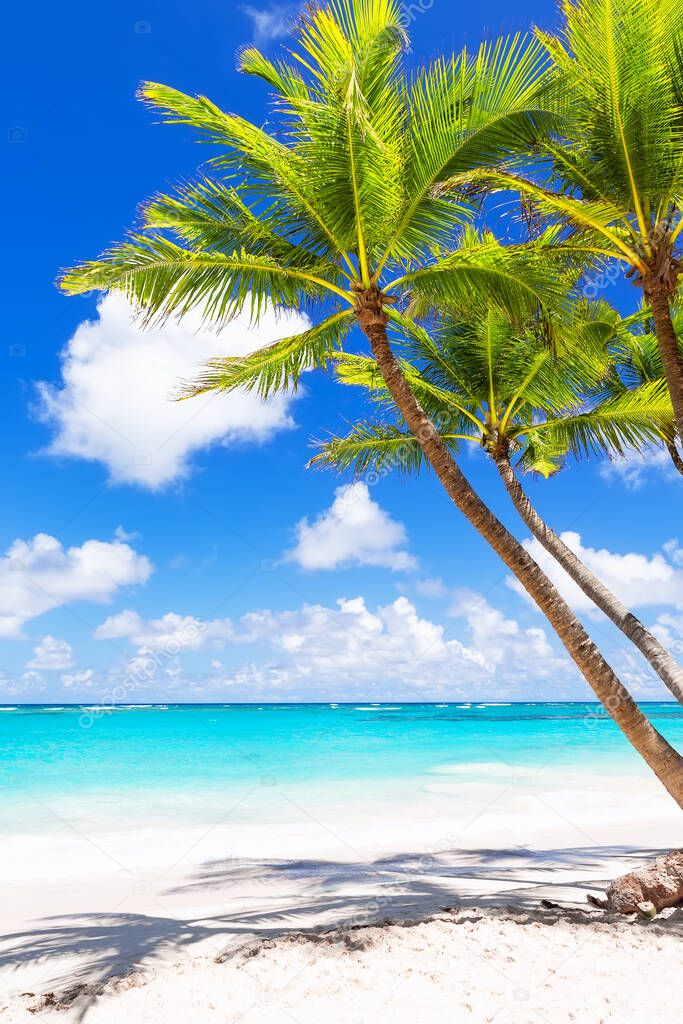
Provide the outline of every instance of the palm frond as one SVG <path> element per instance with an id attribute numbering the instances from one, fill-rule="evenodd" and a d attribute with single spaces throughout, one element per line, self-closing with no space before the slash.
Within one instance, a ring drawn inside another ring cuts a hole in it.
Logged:
<path id="1" fill-rule="evenodd" d="M 682 155 L 681 110 L 672 87 L 671 42 L 682 19 L 674 4 L 657 0 L 574 0 L 563 3 L 564 21 L 561 42 L 540 34 L 553 57 L 568 78 L 571 123 L 568 135 L 580 151 L 591 153 L 592 179 L 601 182 L 602 193 L 610 196 L 632 216 L 642 237 L 646 236 L 650 226 L 648 212 L 656 211 L 662 200 L 669 197 Z"/>
<path id="2" fill-rule="evenodd" d="M 594 455 L 611 457 L 623 456 L 626 452 L 660 444 L 673 432 L 673 412 L 665 381 L 651 381 L 600 403 L 595 408 L 532 425 L 525 436 L 521 464 L 525 469 L 536 470 L 536 465 L 546 461 L 561 462 L 568 453 L 578 458 Z"/>
<path id="3" fill-rule="evenodd" d="M 323 300 L 334 294 L 346 299 L 345 291 L 309 270 L 285 266 L 265 254 L 253 255 L 245 251 L 228 255 L 202 248 L 189 249 L 158 235 L 138 235 L 112 249 L 96 261 L 85 263 L 64 273 L 60 286 L 71 295 L 95 289 L 120 291 L 144 313 L 145 322 L 161 321 L 172 315 L 183 315 L 191 309 L 198 309 L 207 325 L 221 326 L 247 308 L 255 321 L 266 307 L 282 305 L 304 308 L 312 299 Z"/>
<path id="4" fill-rule="evenodd" d="M 367 422 L 358 422 L 347 436 L 334 436 L 324 441 L 314 442 L 319 453 L 310 460 L 309 467 L 331 467 L 341 472 L 352 470 L 357 477 L 372 472 L 384 475 L 390 472 L 406 474 L 417 473 L 424 466 L 424 454 L 418 442 L 408 431 L 392 425 Z"/>
<path id="5" fill-rule="evenodd" d="M 302 374 L 308 370 L 325 368 L 351 326 L 352 311 L 343 311 L 332 316 L 321 323 L 303 332 L 280 340 L 262 348 L 247 356 L 217 358 L 209 362 L 201 374 L 181 387 L 178 398 L 189 398 L 211 391 L 230 392 L 239 388 L 248 391 L 255 391 L 264 399 L 276 392 L 297 389 Z"/>
<path id="6" fill-rule="evenodd" d="M 390 258 L 411 259 L 424 255 L 436 241 L 446 241 L 449 235 L 472 211 L 465 190 L 442 190 L 438 186 L 459 173 L 465 178 L 475 169 L 497 164 L 522 151 L 558 125 L 557 116 L 543 100 L 550 75 L 550 65 L 543 55 L 541 46 L 532 39 L 517 36 L 481 46 L 473 55 L 466 50 L 450 59 L 440 58 L 418 73 L 408 92 L 408 138 L 405 174 L 406 201 L 380 266 Z"/>

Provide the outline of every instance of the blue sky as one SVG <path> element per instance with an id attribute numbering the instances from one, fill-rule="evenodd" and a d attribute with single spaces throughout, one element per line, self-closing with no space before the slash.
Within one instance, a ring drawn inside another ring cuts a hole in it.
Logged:
<path id="1" fill-rule="evenodd" d="M 192 172 L 206 155 L 185 131 L 159 125 L 134 97 L 137 84 L 147 78 L 199 93 L 260 123 L 267 115 L 266 89 L 234 72 L 236 50 L 254 39 L 271 52 L 282 43 L 292 11 L 285 5 L 169 2 L 144 8 L 120 2 L 31 8 L 31 31 L 17 6 L 7 14 L 13 46 L 4 93 L 6 192 L 5 322 L 0 347 L 5 383 L 0 591 L 0 701 L 201 700 L 532 698 L 585 697 L 587 692 L 540 616 L 511 585 L 504 568 L 453 508 L 430 476 L 350 488 L 348 480 L 305 469 L 311 438 L 339 428 L 360 409 L 357 398 L 319 375 L 309 375 L 297 399 L 280 399 L 263 409 L 253 398 L 173 405 L 167 399 L 175 381 L 216 350 L 217 339 L 186 325 L 144 335 L 130 323 L 121 299 L 63 298 L 53 285 L 60 268 L 96 254 L 128 228 L 141 199 Z M 683 634 L 683 552 L 679 549 L 681 486 L 660 459 L 651 466 L 573 466 L 551 482 L 528 485 L 553 526 L 579 534 L 586 558 L 680 651 Z M 456 4 L 426 0 L 411 7 L 412 62 L 421 63 L 440 51 L 478 43 L 482 36 L 554 23 L 554 6 L 548 2 Z M 578 603 L 590 630 L 641 697 L 661 693 L 605 621 Z M 469 455 L 463 464 L 475 485 L 520 538 L 525 538 L 489 466 Z M 227 352 L 255 342 L 239 324 L 219 342 Z M 608 294 L 625 311 L 635 306 L 636 290 L 620 282 Z M 274 338 L 287 324 L 262 323 L 261 337 Z"/>

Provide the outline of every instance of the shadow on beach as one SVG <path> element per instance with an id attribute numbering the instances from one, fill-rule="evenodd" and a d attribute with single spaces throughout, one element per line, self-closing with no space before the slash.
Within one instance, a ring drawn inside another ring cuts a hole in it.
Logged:
<path id="1" fill-rule="evenodd" d="M 4 935 L 0 947 L 0 967 L 7 971 L 29 962 L 44 965 L 51 987 L 64 993 L 65 1002 L 78 995 L 94 995 L 106 980 L 136 969 L 143 969 L 195 947 L 198 953 L 222 960 L 252 941 L 304 932 L 317 941 L 342 941 L 354 947 L 360 927 L 380 923 L 414 923 L 444 910 L 454 911 L 454 924 L 484 913 L 512 913 L 521 922 L 554 922 L 567 915 L 586 926 L 609 917 L 586 906 L 585 897 L 590 892 L 599 893 L 617 871 L 630 870 L 665 851 L 614 846 L 566 848 L 536 852 L 528 850 L 457 850 L 426 856 L 408 853 L 368 861 L 280 860 L 233 859 L 208 861 L 183 884 L 152 895 L 161 914 L 118 913 L 71 915 L 43 919 L 39 927 Z M 673 931 L 683 937 L 683 909 L 646 927 Z M 191 897 L 194 910 L 200 897 L 211 914 L 191 917 L 177 912 L 178 897 Z M 56 972 L 65 957 L 69 962 L 68 972 Z"/>

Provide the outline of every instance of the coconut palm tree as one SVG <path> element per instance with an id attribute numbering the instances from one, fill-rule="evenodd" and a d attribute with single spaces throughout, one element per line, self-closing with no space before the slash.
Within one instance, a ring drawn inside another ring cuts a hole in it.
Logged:
<path id="1" fill-rule="evenodd" d="M 270 304 L 309 310 L 312 327 L 240 360 L 215 360 L 191 392 L 254 387 L 264 394 L 296 383 L 304 369 L 325 365 L 353 325 L 365 334 L 391 396 L 452 500 L 527 589 L 610 714 L 677 802 L 683 807 L 683 759 L 651 725 L 545 574 L 473 490 L 413 392 L 395 356 L 386 328 L 409 293 L 424 302 L 463 301 L 476 293 L 501 306 L 524 307 L 552 330 L 547 304 L 559 289 L 538 261 L 539 247 L 514 247 L 502 258 L 497 245 L 454 245 L 458 229 L 469 212 L 467 200 L 453 189 L 442 196 L 440 185 L 469 168 L 484 166 L 523 150 L 556 122 L 542 100 L 548 74 L 539 43 L 516 39 L 436 61 L 411 79 L 405 71 L 402 11 L 396 0 L 334 0 L 326 7 L 308 9 L 299 26 L 296 47 L 289 63 L 271 61 L 253 48 L 241 53 L 241 70 L 266 80 L 275 94 L 275 121 L 269 131 L 222 111 L 209 100 L 148 82 L 141 96 L 170 121 L 189 124 L 222 147 L 213 164 L 223 176 L 200 179 L 146 205 L 142 230 L 98 259 L 65 273 L 61 285 L 68 293 L 117 288 L 139 306 L 147 322 L 199 309 L 207 322 L 219 327 L 247 308 L 255 319 Z"/>
<path id="2" fill-rule="evenodd" d="M 606 382 L 614 396 L 632 388 L 639 388 L 645 383 L 664 379 L 664 370 L 656 336 L 654 332 L 651 317 L 645 311 L 623 322 L 625 330 L 620 331 L 612 349 L 613 355 L 614 372 Z M 671 462 L 677 472 L 683 476 L 683 457 L 677 445 L 676 436 L 668 434 L 662 439 Z M 683 309 L 673 309 L 672 321 L 678 342 L 679 350 L 683 359 Z"/>
<path id="3" fill-rule="evenodd" d="M 683 4 L 678 0 L 562 0 L 563 28 L 559 35 L 536 32 L 562 76 L 556 102 L 564 120 L 562 130 L 539 144 L 535 153 L 535 175 L 526 177 L 509 169 L 485 177 L 489 189 L 517 189 L 540 213 L 557 218 L 592 241 L 596 251 L 622 265 L 633 282 L 639 286 L 652 313 L 654 329 L 673 404 L 679 435 L 683 439 L 683 357 L 677 344 L 671 313 L 683 267 L 680 236 L 683 231 Z M 550 162 L 550 181 L 543 172 Z"/>
<path id="4" fill-rule="evenodd" d="M 517 510 L 532 533 L 590 599 L 634 643 L 679 702 L 683 704 L 683 669 L 655 636 L 587 566 L 538 513 L 520 482 L 519 469 L 549 476 L 559 470 L 568 452 L 577 457 L 592 453 L 622 456 L 628 450 L 672 442 L 673 416 L 667 387 L 661 372 L 654 378 L 624 379 L 616 374 L 608 344 L 616 338 L 620 353 L 630 337 L 614 310 L 604 303 L 574 309 L 569 340 L 556 357 L 538 334 L 538 323 L 512 319 L 492 306 L 470 312 L 466 320 L 444 315 L 434 331 L 414 327 L 397 341 L 404 355 L 402 370 L 414 394 L 439 430 L 443 442 L 454 455 L 465 445 L 479 445 L 490 456 Z M 364 472 L 384 473 L 392 467 L 402 471 L 420 469 L 425 455 L 397 412 L 374 359 L 346 353 L 338 358 L 338 376 L 342 383 L 364 386 L 390 415 L 390 420 L 358 423 L 345 437 L 334 437 L 320 445 L 321 451 L 311 462 Z"/>

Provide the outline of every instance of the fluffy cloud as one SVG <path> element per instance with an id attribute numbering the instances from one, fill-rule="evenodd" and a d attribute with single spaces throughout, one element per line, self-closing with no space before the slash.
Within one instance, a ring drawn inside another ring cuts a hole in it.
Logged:
<path id="1" fill-rule="evenodd" d="M 541 666 L 541 673 L 546 676 L 565 671 L 569 664 L 566 658 L 555 653 L 542 629 L 536 627 L 522 628 L 516 620 L 507 618 L 481 595 L 467 590 L 460 590 L 456 595 L 450 614 L 466 619 L 469 629 L 470 641 L 475 649 L 480 652 L 488 669 L 493 672 L 504 666 L 516 666 L 528 671 L 529 665 L 533 666 L 536 673 Z"/>
<path id="2" fill-rule="evenodd" d="M 400 597 L 390 604 L 371 611 L 361 596 L 351 599 L 338 599 L 336 609 L 319 605 L 305 605 L 298 610 L 279 612 L 266 611 L 249 613 L 240 620 L 237 635 L 242 642 L 268 644 L 282 655 L 298 675 L 325 682 L 346 679 L 371 681 L 383 676 L 409 681 L 429 677 L 432 666 L 448 664 L 454 673 L 465 665 L 482 668 L 484 664 L 480 654 L 467 648 L 457 640 L 446 638 L 444 627 L 420 617 L 414 605 L 406 597 Z"/>
<path id="3" fill-rule="evenodd" d="M 297 526 L 297 544 L 286 556 L 287 560 L 297 562 L 303 569 L 334 569 L 342 566 L 363 565 L 380 566 L 396 570 L 410 569 L 416 565 L 415 559 L 403 548 L 407 541 L 405 527 L 391 518 L 370 496 L 367 485 L 362 482 L 339 487 L 335 492 L 333 504 L 312 523 L 305 518 Z"/>
<path id="4" fill-rule="evenodd" d="M 653 631 L 661 639 L 664 644 L 679 661 L 683 662 L 683 615 L 677 615 L 667 612 L 659 615 L 653 627 Z"/>
<path id="5" fill-rule="evenodd" d="M 667 604 L 683 607 L 683 569 L 681 565 L 681 551 L 676 541 L 666 544 L 663 553 L 657 552 L 651 557 L 637 553 L 618 554 L 604 548 L 598 549 L 584 546 L 579 533 L 567 531 L 560 535 L 564 541 L 595 574 L 631 609 Z M 539 543 L 536 539 L 524 541 L 524 546 L 553 581 L 572 607 L 578 611 L 594 611 L 594 605 Z M 526 592 L 517 580 L 509 579 L 509 585 L 525 597 Z"/>
<path id="6" fill-rule="evenodd" d="M 37 534 L 30 540 L 15 540 L 0 561 L 0 637 L 20 637 L 23 623 L 62 604 L 82 600 L 107 603 L 122 586 L 146 582 L 152 571 L 151 562 L 126 543 L 119 540 L 108 542 L 88 540 L 79 547 L 64 548 L 57 539 L 46 534 Z"/>
<path id="7" fill-rule="evenodd" d="M 67 689 L 85 689 L 89 688 L 93 681 L 94 673 L 92 669 L 86 669 L 71 673 L 63 674 L 61 678 L 62 685 Z"/>
<path id="8" fill-rule="evenodd" d="M 446 695 L 466 699 L 483 690 L 489 697 L 527 692 L 531 658 L 534 680 L 556 681 L 561 675 L 566 682 L 576 676 L 570 661 L 554 652 L 541 629 L 525 629 L 490 606 L 480 594 L 462 593 L 453 612 L 464 623 L 466 635 L 462 640 L 448 634 L 455 630 L 421 616 L 413 603 L 405 596 L 372 610 L 362 597 L 339 599 L 333 607 L 311 603 L 286 611 L 263 610 L 247 613 L 237 620 L 219 619 L 203 622 L 171 613 L 148 623 L 131 611 L 109 618 L 97 632 L 101 637 L 126 637 L 134 644 L 164 654 L 151 658 L 138 655 L 127 667 L 144 688 L 167 674 L 170 654 L 184 654 L 182 643 L 160 647 L 161 636 L 181 639 L 184 622 L 202 626 L 191 648 L 222 647 L 233 661 L 242 662 L 235 668 L 213 657 L 202 676 L 175 673 L 167 686 L 176 691 L 210 696 L 227 689 L 248 699 L 260 694 L 321 699 L 330 692 L 368 699 L 373 692 L 391 693 L 404 699 Z M 244 665 L 240 654 L 243 647 L 256 647 L 259 653 Z"/>
<path id="9" fill-rule="evenodd" d="M 96 631 L 95 635 L 102 639 L 128 639 L 140 649 L 153 651 L 166 650 L 171 653 L 182 650 L 197 650 L 211 643 L 224 643 L 234 638 L 234 632 L 230 620 L 224 619 L 206 622 L 193 616 L 184 616 L 170 612 L 159 618 L 144 622 L 137 613 L 131 610 L 126 610 L 108 618 Z"/>
<path id="10" fill-rule="evenodd" d="M 39 384 L 39 417 L 57 430 L 47 450 L 52 455 L 77 457 L 105 464 L 112 481 L 133 483 L 154 491 L 188 475 L 192 454 L 216 444 L 264 440 L 275 431 L 293 426 L 289 411 L 291 396 L 278 395 L 264 402 L 256 395 L 238 391 L 229 396 L 209 395 L 181 403 L 170 401 L 179 381 L 192 378 L 205 361 L 220 354 L 243 355 L 264 344 L 305 328 L 309 323 L 302 315 L 265 313 L 257 328 L 241 318 L 217 333 L 204 330 L 194 314 L 145 331 L 133 319 L 131 306 L 121 295 L 109 294 L 98 303 L 96 320 L 81 322 L 62 355 L 62 385 Z"/>
<path id="11" fill-rule="evenodd" d="M 65 670 L 71 668 L 73 664 L 73 657 L 71 645 L 66 641 L 58 639 L 50 635 L 46 635 L 37 645 L 34 649 L 34 654 L 27 664 L 27 668 L 40 671 L 47 670 Z"/>
<path id="12" fill-rule="evenodd" d="M 629 453 L 624 457 L 601 461 L 599 471 L 601 477 L 609 483 L 620 482 L 629 490 L 639 490 L 649 478 L 654 478 L 681 482 L 681 476 L 674 467 L 667 451 L 663 448 L 655 448 L 643 452 L 635 451 Z"/>
<path id="13" fill-rule="evenodd" d="M 0 703 L 6 702 L 7 698 L 31 702 L 41 695 L 45 689 L 45 678 L 38 671 L 28 670 L 16 678 L 8 678 L 4 673 L 0 672 Z"/>

